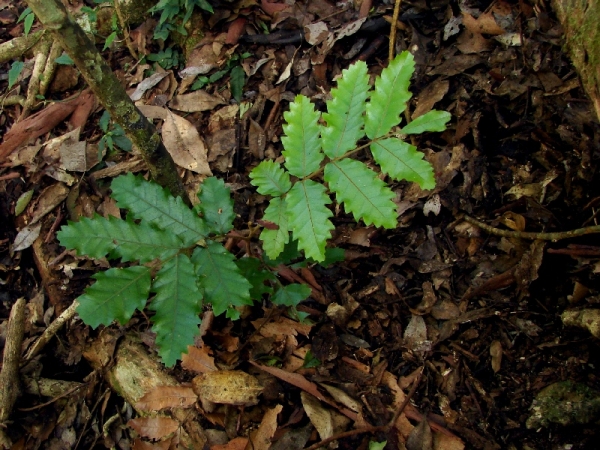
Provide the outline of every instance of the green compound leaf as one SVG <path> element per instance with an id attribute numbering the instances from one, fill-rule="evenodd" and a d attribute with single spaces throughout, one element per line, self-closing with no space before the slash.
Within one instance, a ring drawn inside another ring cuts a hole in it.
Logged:
<path id="1" fill-rule="evenodd" d="M 264 228 L 261 233 L 260 237 L 263 242 L 263 249 L 270 259 L 274 259 L 278 257 L 283 250 L 285 246 L 289 241 L 289 234 L 287 214 L 287 200 L 276 197 L 271 200 L 269 205 L 265 210 L 263 219 L 277 224 L 279 228 L 275 230 Z"/>
<path id="2" fill-rule="evenodd" d="M 302 178 L 307 176 L 318 169 L 325 155 L 321 151 L 320 129 L 318 122 L 320 114 L 314 110 L 314 106 L 306 96 L 298 95 L 293 103 L 290 104 L 290 111 L 284 113 L 284 117 L 287 123 L 283 125 L 283 129 L 286 135 L 281 138 L 285 150 L 282 152 L 285 158 L 285 165 L 289 173 L 297 177 Z"/>
<path id="3" fill-rule="evenodd" d="M 205 302 L 211 304 L 215 315 L 220 315 L 230 307 L 249 305 L 253 304 L 250 295 L 251 284 L 243 277 L 234 261 L 235 257 L 219 243 L 208 240 L 206 248 L 198 247 L 193 251 L 192 260 L 196 269 L 196 273 L 200 278 L 199 282 L 204 292 Z"/>
<path id="4" fill-rule="evenodd" d="M 270 271 L 263 269 L 261 261 L 259 259 L 251 257 L 237 259 L 235 262 L 243 276 L 251 283 L 250 296 L 253 300 L 260 300 L 263 294 L 273 294 L 273 288 L 264 283 L 268 281 L 276 281 L 275 275 Z"/>
<path id="5" fill-rule="evenodd" d="M 432 110 L 425 114 L 418 117 L 401 129 L 400 133 L 405 135 L 412 134 L 418 134 L 431 131 L 432 132 L 443 132 L 446 128 L 446 123 L 451 119 L 451 114 L 445 111 Z"/>
<path id="6" fill-rule="evenodd" d="M 375 160 L 381 167 L 383 172 L 388 173 L 393 179 L 412 181 L 418 183 L 422 189 L 433 189 L 435 186 L 435 178 L 433 173 L 433 169 L 430 163 L 423 159 L 424 154 L 416 149 L 416 147 L 409 144 L 396 138 L 391 138 L 373 142 L 370 147 L 372 153 Z"/>
<path id="7" fill-rule="evenodd" d="M 85 293 L 78 298 L 79 304 L 77 311 L 84 323 L 94 328 L 101 324 L 108 326 L 116 319 L 122 326 L 130 319 L 136 309 L 143 309 L 148 298 L 151 282 L 150 269 L 143 266 L 135 266 L 127 268 L 114 268 L 91 276 L 97 281 L 86 289 Z"/>
<path id="8" fill-rule="evenodd" d="M 331 158 L 336 158 L 355 148 L 357 140 L 364 136 L 364 115 L 369 87 L 369 77 L 367 71 L 367 66 L 364 62 L 360 61 L 342 72 L 342 78 L 338 79 L 338 87 L 331 90 L 332 100 L 327 102 L 327 113 L 323 114 L 323 118 L 328 125 L 322 129 L 322 144 L 324 153 Z"/>
<path id="9" fill-rule="evenodd" d="M 157 184 L 145 180 L 130 173 L 116 178 L 112 183 L 112 197 L 117 201 L 118 207 L 128 209 L 138 219 L 142 219 L 146 222 L 176 235 L 182 240 L 184 246 L 192 245 L 205 237 L 208 233 L 205 223 L 189 208 L 185 205 L 180 197 L 174 197 L 166 190 Z"/>
<path id="10" fill-rule="evenodd" d="M 235 218 L 235 214 L 233 210 L 233 200 L 231 197 L 230 190 L 223 181 L 215 177 L 206 178 L 201 187 L 201 192 L 197 195 L 201 203 L 199 207 L 209 232 L 219 235 L 227 234 L 233 227 L 233 221 Z"/>
<path id="11" fill-rule="evenodd" d="M 291 188 L 291 183 L 289 174 L 283 170 L 279 164 L 274 161 L 268 160 L 264 160 L 250 172 L 251 184 L 257 187 L 257 191 L 262 195 L 280 196 L 288 192 Z"/>
<path id="12" fill-rule="evenodd" d="M 344 203 L 346 211 L 353 214 L 356 221 L 362 219 L 368 225 L 382 226 L 386 228 L 394 228 L 397 224 L 397 215 L 396 206 L 392 199 L 396 196 L 386 184 L 378 178 L 377 174 L 371 170 L 362 162 L 351 159 L 345 159 L 340 161 L 330 162 L 325 166 L 324 177 L 331 190 L 335 192 L 338 203 Z"/>
<path id="13" fill-rule="evenodd" d="M 327 196 L 325 187 L 311 180 L 304 180 L 295 184 L 287 195 L 287 215 L 289 226 L 293 233 L 294 239 L 298 239 L 298 247 L 305 252 L 306 257 L 322 262 L 325 258 L 325 247 L 327 239 L 331 237 L 331 231 L 335 227 L 329 219 L 333 214 L 325 205 L 331 203 L 331 199 Z"/>
<path id="14" fill-rule="evenodd" d="M 395 58 L 382 72 L 375 82 L 375 88 L 371 95 L 371 99 L 366 108 L 365 129 L 367 136 L 371 139 L 375 139 L 385 135 L 390 131 L 392 127 L 400 123 L 400 114 L 405 110 L 407 101 L 411 98 L 411 94 L 408 89 L 415 65 L 413 56 L 409 52 L 404 51 Z"/>
<path id="15" fill-rule="evenodd" d="M 109 254 L 115 258 L 121 257 L 123 261 L 139 261 L 143 263 L 151 261 L 157 258 L 165 259 L 177 253 L 184 246 L 179 238 L 175 235 L 167 231 L 155 229 L 144 223 L 136 224 L 132 222 L 119 219 L 111 216 L 107 219 L 96 214 L 93 218 L 83 218 L 78 222 L 70 222 L 60 230 L 57 236 L 62 246 L 77 250 L 78 254 L 84 254 L 93 258 L 101 258 Z"/>
<path id="16" fill-rule="evenodd" d="M 157 274 L 152 289 L 156 294 L 149 307 L 149 308 L 157 312 L 152 319 L 153 324 L 152 329 L 156 334 L 156 341 L 162 361 L 168 367 L 173 366 L 183 353 L 187 353 L 187 347 L 193 344 L 194 338 L 199 332 L 199 325 L 201 321 L 199 317 L 202 305 L 202 295 L 196 283 L 197 279 L 194 266 L 187 255 L 180 254 L 165 262 Z"/>
<path id="17" fill-rule="evenodd" d="M 278 305 L 292 307 L 296 307 L 299 303 L 308 298 L 311 293 L 310 287 L 304 284 L 289 284 L 278 289 L 271 299 L 274 305 Z"/>

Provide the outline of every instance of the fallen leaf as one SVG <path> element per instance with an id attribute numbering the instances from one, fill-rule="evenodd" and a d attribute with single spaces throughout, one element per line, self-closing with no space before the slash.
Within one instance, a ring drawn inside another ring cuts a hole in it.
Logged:
<path id="1" fill-rule="evenodd" d="M 409 349 L 415 351 L 422 351 L 427 340 L 427 328 L 424 320 L 422 316 L 413 314 L 410 321 L 405 330 L 403 338 L 404 338 L 404 345 Z"/>
<path id="2" fill-rule="evenodd" d="M 197 397 L 192 388 L 181 386 L 160 386 L 145 394 L 136 404 L 134 408 L 144 411 L 157 411 L 168 408 L 183 408 L 191 406 L 197 401 Z"/>
<path id="3" fill-rule="evenodd" d="M 323 406 L 315 397 L 303 391 L 301 393 L 301 400 L 305 411 L 311 422 L 317 430 L 321 439 L 323 440 L 331 437 L 334 433 L 334 428 L 333 419 L 331 415 L 331 411 Z"/>
<path id="4" fill-rule="evenodd" d="M 226 444 L 219 444 L 211 446 L 209 450 L 244 450 L 249 442 L 249 439 L 245 437 L 236 437 L 230 441 Z"/>
<path id="5" fill-rule="evenodd" d="M 169 106 L 173 109 L 186 112 L 195 112 L 208 111 L 212 110 L 217 106 L 225 103 L 223 99 L 212 95 L 203 90 L 197 90 L 189 93 L 175 96 L 169 103 Z"/>
<path id="6" fill-rule="evenodd" d="M 202 400 L 214 403 L 234 405 L 256 405 L 258 402 L 258 396 L 262 391 L 263 388 L 255 377 L 242 371 L 234 370 L 229 371 L 224 371 L 208 372 L 195 377 L 192 382 L 194 391 Z"/>
<path id="7" fill-rule="evenodd" d="M 13 252 L 25 250 L 31 246 L 35 240 L 39 237 L 41 229 L 41 223 L 36 223 L 38 224 L 29 225 L 20 230 L 16 237 L 14 241 L 12 250 Z"/>
<path id="8" fill-rule="evenodd" d="M 38 198 L 30 223 L 31 226 L 37 222 L 65 200 L 70 192 L 69 188 L 62 183 L 57 183 L 50 186 L 43 191 Z"/>
<path id="9" fill-rule="evenodd" d="M 152 75 L 139 83 L 136 89 L 130 96 L 131 100 L 135 102 L 141 99 L 146 91 L 157 85 L 162 80 L 169 75 L 169 72 L 157 72 Z"/>
<path id="10" fill-rule="evenodd" d="M 192 346 L 188 346 L 188 353 L 183 355 L 181 364 L 184 369 L 193 371 L 199 373 L 204 373 L 218 370 L 214 362 L 214 358 L 209 353 L 209 349 L 205 346 L 199 348 Z"/>
<path id="11" fill-rule="evenodd" d="M 137 432 L 140 435 L 149 439 L 158 440 L 163 438 L 176 431 L 180 425 L 178 421 L 168 417 L 137 417 L 139 418 L 132 419 L 127 422 L 127 425 Z"/>
<path id="12" fill-rule="evenodd" d="M 196 128 L 187 120 L 175 114 L 169 112 L 165 120 L 162 130 L 163 141 L 165 146 L 176 164 L 186 169 L 193 171 L 202 175 L 212 175 L 207 159 L 207 149 Z"/>
<path id="13" fill-rule="evenodd" d="M 427 420 L 422 420 L 412 431 L 407 440 L 406 445 L 406 450 L 433 450 L 433 437 L 431 429 Z"/>
<path id="14" fill-rule="evenodd" d="M 276 405 L 275 407 L 267 410 L 258 428 L 255 432 L 251 433 L 249 445 L 252 450 L 268 450 L 271 446 L 273 437 L 277 428 L 277 417 L 284 407 L 281 405 Z"/>

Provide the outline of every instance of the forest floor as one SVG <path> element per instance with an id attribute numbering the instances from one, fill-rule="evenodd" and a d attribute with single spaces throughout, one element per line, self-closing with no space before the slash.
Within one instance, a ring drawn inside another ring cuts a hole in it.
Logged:
<path id="1" fill-rule="evenodd" d="M 37 106 L 39 133 L 29 132 L 0 164 L 0 342 L 7 340 L 9 315 L 18 298 L 25 299 L 24 339 L 19 374 L 9 389 L 22 388 L 3 430 L 15 449 L 167 448 L 187 439 L 195 449 L 304 449 L 336 435 L 338 449 L 383 448 L 374 443 L 387 441 L 387 449 L 597 449 L 600 353 L 597 339 L 584 329 L 564 325 L 562 313 L 592 307 L 599 302 L 600 239 L 593 234 L 562 240 L 523 240 L 521 232 L 562 232 L 595 225 L 600 198 L 597 164 L 600 148 L 600 127 L 573 67 L 563 51 L 563 33 L 548 3 L 534 1 L 403 1 L 398 25 L 396 51 L 411 50 L 416 60 L 408 112 L 412 119 L 434 108 L 452 113 L 446 132 L 415 136 L 413 142 L 434 166 L 437 187 L 427 192 L 408 182 L 392 183 L 400 215 L 397 229 L 386 230 L 357 224 L 340 208 L 334 210 L 335 233 L 328 246 L 344 249 L 344 260 L 330 265 L 295 265 L 280 274 L 281 279 L 307 283 L 314 293 L 297 309 L 308 314 L 309 322 L 299 323 L 265 298 L 234 321 L 205 312 L 198 344 L 175 369 L 161 369 L 146 313 L 136 313 L 128 324 L 92 330 L 75 315 L 41 345 L 38 338 L 93 281 L 91 276 L 107 266 L 106 261 L 90 261 L 60 247 L 55 232 L 71 218 L 121 213 L 109 196 L 111 179 L 125 172 L 148 173 L 137 155 L 114 148 L 96 166 L 82 168 L 59 147 L 73 127 L 73 119 L 48 110 L 53 101 L 64 101 L 87 87 L 71 66 L 60 66 L 44 103 Z M 125 45 L 114 46 L 103 54 L 129 93 L 137 90 L 141 103 L 171 110 L 187 120 L 179 131 L 200 130 L 199 148 L 206 148 L 204 164 L 230 187 L 235 201 L 235 231 L 243 235 L 261 219 L 266 203 L 249 182 L 248 172 L 264 159 L 280 158 L 283 114 L 297 93 L 306 95 L 322 109 L 336 78 L 353 60 L 365 60 L 373 78 L 388 64 L 388 22 L 394 5 L 364 0 L 362 9 L 350 2 L 311 0 L 278 4 L 265 2 L 213 3 L 215 14 L 205 14 L 205 37 L 193 46 L 180 67 L 206 67 L 205 77 L 240 64 L 244 70 L 243 101 L 253 105 L 240 121 L 230 71 L 206 84 L 202 96 L 180 96 L 189 86 L 179 69 L 170 67 L 166 52 L 157 58 L 167 69 L 157 84 L 142 83 L 153 62 L 139 65 Z M 132 380 L 144 386 L 126 402 L 122 397 L 116 368 L 128 361 L 149 370 L 155 365 L 173 388 L 187 388 L 199 373 L 248 373 L 262 385 L 257 401 L 240 406 L 183 400 L 185 390 L 154 389 L 156 396 L 139 400 L 153 380 Z M 99 123 L 103 108 L 90 107 L 75 142 L 84 142 L 83 158 L 93 159 L 104 132 Z M 25 2 L 0 0 L 0 43 L 23 35 L 23 22 L 16 22 Z M 131 46 L 139 55 L 160 54 L 152 35 L 156 23 L 150 19 L 130 29 Z M 555 412 L 536 420 L 532 405 L 538 393 L 549 386 L 567 386 Z M 4 106 L 0 112 L 0 135 L 6 135 L 23 113 L 23 106 Z M 237 257 L 260 252 L 258 241 L 231 238 L 227 246 Z M 26 95 L 34 58 L 25 54 L 25 68 L 10 94 Z M 205 174 L 181 168 L 182 179 L 193 196 Z M 10 61 L 0 65 L 0 88 L 7 94 Z M 31 190 L 31 202 L 16 216 L 17 200 Z M 151 423 L 144 415 L 161 409 L 168 415 Z M 511 234 L 481 229 L 468 216 Z M 172 399 L 181 395 L 182 414 L 173 412 Z M 366 151 L 359 157 L 369 164 L 372 156 Z M 361 11 L 369 11 L 365 24 L 360 23 Z"/>

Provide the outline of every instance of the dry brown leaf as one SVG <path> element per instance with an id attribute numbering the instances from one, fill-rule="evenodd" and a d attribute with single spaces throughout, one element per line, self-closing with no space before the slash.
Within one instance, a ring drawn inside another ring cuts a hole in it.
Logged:
<path id="1" fill-rule="evenodd" d="M 463 24 L 467 30 L 473 33 L 477 33 L 491 35 L 500 35 L 506 31 L 497 24 L 492 13 L 490 12 L 485 13 L 476 18 L 467 13 L 463 12 Z"/>
<path id="2" fill-rule="evenodd" d="M 136 403 L 135 408 L 144 411 L 157 411 L 168 408 L 183 408 L 191 406 L 197 401 L 197 397 L 192 388 L 181 386 L 160 386 L 147 393 Z"/>
<path id="3" fill-rule="evenodd" d="M 299 388 L 331 406 L 335 407 L 343 414 L 352 420 L 357 420 L 358 415 L 354 412 L 345 407 L 341 407 L 332 400 L 323 395 L 318 389 L 317 385 L 309 381 L 303 376 L 297 373 L 290 373 L 275 367 L 263 366 L 258 364 L 253 361 L 249 361 L 250 363 L 264 371 L 282 380 Z"/>
<path id="4" fill-rule="evenodd" d="M 214 358 L 209 354 L 210 350 L 208 347 L 204 346 L 200 348 L 192 346 L 188 346 L 188 353 L 183 355 L 181 364 L 184 369 L 193 371 L 199 373 L 204 373 L 218 370 L 214 362 Z"/>
<path id="5" fill-rule="evenodd" d="M 406 445 L 406 450 L 433 450 L 433 437 L 431 429 L 427 420 L 422 420 L 412 431 L 407 440 Z"/>
<path id="6" fill-rule="evenodd" d="M 153 443 L 139 439 L 136 439 L 133 443 L 132 450 L 168 450 L 171 445 L 171 440 L 160 441 Z"/>
<path id="7" fill-rule="evenodd" d="M 239 17 L 230 23 L 228 28 L 227 37 L 225 43 L 229 45 L 236 45 L 240 37 L 244 32 L 246 23 L 247 23 L 247 19 L 243 17 Z"/>
<path id="8" fill-rule="evenodd" d="M 234 370 L 226 371 L 208 372 L 195 377 L 192 382 L 194 391 L 202 400 L 214 403 L 234 405 L 254 405 L 258 403 L 258 396 L 262 391 L 263 388 L 255 377 L 242 371 Z"/>
<path id="9" fill-rule="evenodd" d="M 187 120 L 175 114 L 169 112 L 162 127 L 162 134 L 164 144 L 176 164 L 184 168 L 203 175 L 212 175 L 207 158 L 207 149 L 196 128 Z"/>
<path id="10" fill-rule="evenodd" d="M 22 144 L 41 136 L 46 133 L 65 120 L 75 109 L 82 99 L 76 97 L 65 101 L 54 103 L 39 112 L 16 124 L 5 134 L 3 142 L 0 146 L 0 162 L 3 162 L 10 153 Z"/>
<path id="11" fill-rule="evenodd" d="M 502 345 L 500 341 L 494 340 L 490 345 L 491 365 L 495 374 L 500 370 L 502 361 L 503 351 Z"/>
<path id="12" fill-rule="evenodd" d="M 412 120 L 432 110 L 433 106 L 447 94 L 449 89 L 449 80 L 438 78 L 427 86 L 419 95 L 417 99 L 417 106 L 412 115 Z"/>
<path id="13" fill-rule="evenodd" d="M 226 444 L 218 445 L 213 445 L 210 450 L 244 450 L 249 442 L 248 438 L 244 437 L 236 437 L 230 441 Z"/>
<path id="14" fill-rule="evenodd" d="M 434 430 L 433 435 L 433 450 L 464 450 L 465 446 L 464 442 L 456 436 L 451 436 Z"/>
<path id="15" fill-rule="evenodd" d="M 57 183 L 45 189 L 39 196 L 29 224 L 32 225 L 38 222 L 43 217 L 50 212 L 64 200 L 66 199 L 70 191 L 70 189 L 62 183 Z"/>
<path id="16" fill-rule="evenodd" d="M 169 103 L 169 107 L 178 111 L 191 112 L 211 111 L 217 106 L 225 103 L 223 99 L 210 94 L 203 90 L 197 90 L 189 93 L 175 96 Z"/>
<path id="17" fill-rule="evenodd" d="M 284 407 L 281 405 L 276 405 L 275 407 L 267 410 L 258 428 L 255 432 L 251 433 L 250 440 L 246 446 L 247 450 L 268 450 L 271 446 L 273 437 L 277 428 L 277 417 Z"/>
<path id="18" fill-rule="evenodd" d="M 127 422 L 127 425 L 136 431 L 139 435 L 150 439 L 157 440 L 161 439 L 176 431 L 180 425 L 178 421 L 168 417 L 137 417 L 139 418 L 132 419 Z"/>

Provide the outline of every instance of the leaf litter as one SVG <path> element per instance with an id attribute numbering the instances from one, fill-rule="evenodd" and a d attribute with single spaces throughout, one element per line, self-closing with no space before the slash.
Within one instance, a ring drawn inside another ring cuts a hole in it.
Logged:
<path id="1" fill-rule="evenodd" d="M 435 168 L 437 187 L 430 192 L 410 183 L 396 183 L 394 201 L 402 213 L 398 229 L 385 231 L 352 223 L 342 211 L 335 211 L 335 243 L 345 250 L 345 261 L 333 265 L 280 268 L 281 279 L 299 281 L 311 287 L 311 298 L 297 307 L 314 325 L 301 324 L 283 311 L 247 307 L 238 323 L 215 317 L 179 368 L 162 378 L 160 366 L 145 375 L 152 386 L 132 396 L 102 374 L 108 366 L 116 378 L 125 361 L 151 367 L 155 345 L 144 315 L 136 315 L 124 329 L 136 331 L 139 344 L 120 334 L 108 338 L 70 319 L 39 355 L 20 370 L 23 377 L 82 381 L 86 390 L 54 392 L 46 397 L 21 395 L 13 414 L 12 439 L 22 448 L 89 448 L 94 442 L 118 448 L 167 448 L 177 442 L 207 443 L 210 448 L 305 448 L 335 433 L 384 425 L 403 404 L 421 369 L 424 378 L 390 429 L 340 438 L 340 448 L 367 448 L 369 441 L 387 441 L 388 448 L 593 448 L 596 429 L 576 422 L 577 434 L 548 418 L 530 420 L 529 409 L 543 388 L 565 381 L 586 384 L 592 393 L 600 387 L 596 373 L 598 324 L 598 241 L 592 234 L 572 241 L 539 243 L 490 233 L 462 219 L 467 213 L 496 228 L 518 231 L 562 231 L 594 224 L 598 202 L 596 162 L 599 145 L 598 124 L 569 61 L 562 52 L 561 28 L 547 5 L 499 1 L 486 8 L 471 2 L 412 3 L 400 12 L 397 50 L 411 48 L 418 64 L 409 107 L 413 120 L 434 108 L 451 112 L 453 126 L 443 133 L 413 137 Z M 375 3 L 371 20 L 349 5 L 339 9 L 325 1 L 290 5 L 267 2 L 237 10 L 218 8 L 205 39 L 190 52 L 182 72 L 159 72 L 155 80 L 144 76 L 144 70 L 127 71 L 128 55 L 120 51 L 110 60 L 150 116 L 155 117 L 172 154 L 180 154 L 183 180 L 193 187 L 214 170 L 224 178 L 234 194 L 238 234 L 262 217 L 266 199 L 249 186 L 248 171 L 263 160 L 281 157 L 282 112 L 299 92 L 318 102 L 327 101 L 334 80 L 353 59 L 367 60 L 370 75 L 377 75 L 385 64 L 387 49 L 377 38 L 388 33 L 389 7 Z M 17 123 L 18 110 L 6 105 L 2 112 L 1 171 L 2 244 L 3 318 L 16 298 L 36 299 L 34 324 L 26 330 L 25 345 L 30 347 L 107 262 L 84 260 L 59 248 L 54 234 L 66 219 L 119 212 L 108 204 L 108 180 L 124 172 L 145 170 L 131 153 L 105 155 L 97 167 L 98 116 L 88 94 L 53 93 L 60 101 Z M 247 77 L 243 100 L 253 103 L 243 114 L 234 101 L 227 76 L 199 90 L 189 91 L 196 76 L 214 74 L 238 50 L 252 53 L 241 64 Z M 205 395 L 215 403 L 205 410 L 190 384 L 196 375 L 221 377 L 232 372 L 256 381 L 242 381 L 239 398 L 223 402 L 221 385 L 233 389 L 241 385 L 224 377 L 207 384 L 218 392 Z M 142 53 L 150 52 L 152 27 L 145 23 L 133 35 Z M 18 217 L 14 212 L 18 198 L 33 189 L 32 201 Z M 227 247 L 241 257 L 248 249 L 245 240 L 232 237 Z M 8 17 L 1 41 L 19 33 L 16 19 Z M 69 130 L 81 127 L 72 147 L 63 145 Z M 544 423 L 544 431 L 528 428 L 528 423 Z M 190 413 L 202 426 L 189 428 Z M 271 34 L 261 34 L 262 24 L 271 27 Z M 154 392 L 160 400 L 140 400 Z M 160 411 L 170 416 L 144 417 Z M 60 140 L 41 149 L 56 135 Z M 4 320 L 0 335 L 8 337 Z"/>

